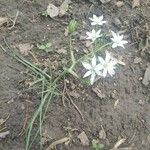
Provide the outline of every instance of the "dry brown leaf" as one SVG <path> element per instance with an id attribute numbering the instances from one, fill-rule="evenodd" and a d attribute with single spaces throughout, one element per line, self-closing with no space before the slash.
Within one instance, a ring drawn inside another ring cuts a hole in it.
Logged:
<path id="1" fill-rule="evenodd" d="M 19 44 L 18 47 L 22 55 L 23 53 L 26 57 L 29 53 L 29 52 L 33 47 L 34 46 L 28 43 L 24 43 L 26 44 Z"/>
<path id="2" fill-rule="evenodd" d="M 87 136 L 84 131 L 82 132 L 78 135 L 78 137 L 83 145 L 86 146 L 90 145 L 89 144 L 89 140 Z"/>
<path id="3" fill-rule="evenodd" d="M 124 3 L 123 1 L 119 1 L 117 2 L 116 3 L 117 7 L 121 7 L 125 4 Z"/>
<path id="4" fill-rule="evenodd" d="M 120 145 L 124 143 L 126 139 L 122 138 L 124 139 L 121 139 L 118 141 L 117 142 L 115 145 L 113 149 L 117 149 Z"/>
<path id="5" fill-rule="evenodd" d="M 141 62 L 143 60 L 139 57 L 137 57 L 134 59 L 134 63 L 137 64 Z"/>
<path id="6" fill-rule="evenodd" d="M 111 1 L 112 0 L 99 0 L 104 4 L 105 4 Z"/>
<path id="7" fill-rule="evenodd" d="M 76 91 L 72 91 L 68 93 L 70 94 L 69 95 L 75 98 L 79 98 L 80 97 L 80 93 L 79 95 Z"/>
<path id="8" fill-rule="evenodd" d="M 103 126 L 100 127 L 102 128 L 99 133 L 99 138 L 102 139 L 106 139 L 106 133 L 103 127 Z"/>
<path id="9" fill-rule="evenodd" d="M 5 132 L 1 132 L 0 135 L 0 139 L 4 138 L 9 134 L 11 133 L 8 131 Z"/>
<path id="10" fill-rule="evenodd" d="M 140 6 L 140 0 L 133 0 L 132 7 L 133 8 Z"/>
<path id="11" fill-rule="evenodd" d="M 103 99 L 101 98 L 105 98 L 105 94 L 103 94 L 101 90 L 96 87 L 97 88 L 92 88 L 93 92 L 100 98 Z"/>
<path id="12" fill-rule="evenodd" d="M 52 18 L 53 18 L 59 15 L 59 8 L 54 5 L 50 3 L 47 7 L 47 10 L 46 11 L 48 15 Z"/>
<path id="13" fill-rule="evenodd" d="M 69 137 L 65 137 L 59 140 L 55 141 L 51 144 L 50 145 L 46 150 L 51 150 L 55 148 L 58 144 L 66 143 L 71 140 L 70 139 Z"/>
<path id="14" fill-rule="evenodd" d="M 4 17 L 0 17 L 0 26 L 1 26 L 8 21 L 8 18 Z"/>
<path id="15" fill-rule="evenodd" d="M 59 16 L 61 17 L 65 15 L 69 8 L 69 4 L 71 3 L 71 0 L 64 0 L 64 1 L 59 8 Z"/>
<path id="16" fill-rule="evenodd" d="M 150 66 L 148 67 L 147 68 L 145 72 L 144 77 L 142 82 L 146 87 L 150 82 Z"/>

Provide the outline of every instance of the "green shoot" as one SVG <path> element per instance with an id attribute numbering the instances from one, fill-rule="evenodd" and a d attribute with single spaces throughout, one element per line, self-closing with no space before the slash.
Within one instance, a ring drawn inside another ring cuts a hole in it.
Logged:
<path id="1" fill-rule="evenodd" d="M 47 52 L 50 52 L 51 51 L 52 43 L 48 42 L 49 43 L 39 45 L 38 43 L 37 45 L 38 49 L 43 50 Z"/>
<path id="2" fill-rule="evenodd" d="M 93 150 L 103 150 L 104 149 L 104 145 L 99 143 L 98 140 L 93 139 L 92 144 L 92 146 Z"/>
<path id="3" fill-rule="evenodd" d="M 73 19 L 74 20 L 71 20 L 68 26 L 68 33 L 71 34 L 72 34 L 76 31 L 77 27 L 77 21 Z"/>

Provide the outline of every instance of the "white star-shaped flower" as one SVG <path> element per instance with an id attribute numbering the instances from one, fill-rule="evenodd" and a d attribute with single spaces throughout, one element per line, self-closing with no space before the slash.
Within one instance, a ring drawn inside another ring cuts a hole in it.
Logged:
<path id="1" fill-rule="evenodd" d="M 86 32 L 86 33 L 88 37 L 85 39 L 91 39 L 93 43 L 97 38 L 101 37 L 100 33 L 101 31 L 102 30 L 98 30 L 97 33 L 93 28 L 92 32 Z"/>
<path id="2" fill-rule="evenodd" d="M 113 43 L 112 48 L 115 48 L 119 46 L 124 48 L 124 44 L 127 44 L 129 42 L 124 40 L 123 39 L 123 35 L 119 35 L 119 33 L 114 33 L 116 32 L 111 31 L 113 36 L 114 37 L 110 39 L 114 42 Z"/>
<path id="3" fill-rule="evenodd" d="M 103 15 L 98 17 L 99 16 L 93 15 L 93 18 L 88 18 L 92 21 L 91 24 L 91 25 L 95 26 L 93 25 L 100 25 L 100 26 L 104 24 L 105 23 L 107 22 L 105 21 L 103 21 Z"/>
<path id="4" fill-rule="evenodd" d="M 115 73 L 114 69 L 117 68 L 115 66 L 117 63 L 117 61 L 114 61 L 111 56 L 110 53 L 109 54 L 106 50 L 106 55 L 105 60 L 101 57 L 100 56 L 98 57 L 100 64 L 103 69 L 101 70 L 103 70 L 102 75 L 104 77 L 106 77 L 107 73 L 111 75 L 112 77 Z"/>
<path id="5" fill-rule="evenodd" d="M 96 75 L 101 75 L 101 74 L 100 70 L 103 69 L 101 65 L 99 63 L 97 66 L 96 62 L 96 58 L 95 55 L 92 59 L 91 63 L 84 62 L 82 63 L 85 69 L 86 68 L 88 71 L 84 74 L 83 78 L 85 78 L 89 76 L 91 76 L 90 80 L 91 86 L 93 84 L 95 79 Z"/>

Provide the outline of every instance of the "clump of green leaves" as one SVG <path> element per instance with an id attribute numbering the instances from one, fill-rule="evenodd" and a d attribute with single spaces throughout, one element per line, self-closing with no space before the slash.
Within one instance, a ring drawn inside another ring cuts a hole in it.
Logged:
<path id="1" fill-rule="evenodd" d="M 51 51 L 52 43 L 48 42 L 49 43 L 41 44 L 37 44 L 38 49 L 43 50 L 47 52 L 50 52 Z"/>
<path id="2" fill-rule="evenodd" d="M 92 145 L 93 150 L 103 150 L 104 149 L 104 145 L 99 143 L 99 141 L 94 139 L 93 138 Z"/>
<path id="3" fill-rule="evenodd" d="M 72 34 L 76 31 L 77 27 L 77 22 L 74 18 L 73 20 L 71 20 L 68 26 L 68 33 L 71 34 Z"/>

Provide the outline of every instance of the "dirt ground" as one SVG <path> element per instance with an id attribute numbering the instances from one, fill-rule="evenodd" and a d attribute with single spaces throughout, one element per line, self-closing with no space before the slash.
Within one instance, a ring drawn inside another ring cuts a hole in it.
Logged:
<path id="1" fill-rule="evenodd" d="M 104 144 L 106 150 L 110 150 L 121 139 L 127 139 L 120 146 L 120 150 L 141 150 L 150 150 L 150 85 L 145 86 L 142 82 L 144 75 L 146 69 L 150 63 L 150 46 L 146 42 L 150 36 L 150 2 L 141 0 L 140 5 L 133 8 L 132 0 L 123 0 L 123 6 L 117 6 L 115 0 L 105 4 L 101 4 L 100 2 L 84 0 L 72 0 L 71 7 L 65 16 L 53 18 L 41 16 L 41 12 L 45 11 L 49 3 L 52 3 L 59 7 L 63 1 L 59 0 L 0 0 L 0 17 L 7 17 L 13 20 L 18 10 L 19 12 L 15 25 L 12 29 L 12 23 L 10 20 L 6 23 L 0 26 L 0 44 L 4 45 L 4 37 L 12 48 L 16 48 L 20 44 L 29 43 L 33 45 L 32 53 L 29 56 L 32 62 L 38 63 L 33 56 L 35 55 L 41 64 L 48 59 L 51 61 L 55 72 L 62 70 L 57 63 L 67 58 L 67 55 L 57 51 L 66 47 L 67 38 L 64 33 L 68 23 L 72 18 L 76 19 L 79 25 L 76 42 L 78 41 L 75 46 L 78 52 L 84 53 L 81 46 L 80 36 L 84 34 L 90 27 L 84 23 L 90 24 L 88 19 L 93 13 L 99 15 L 103 14 L 108 23 L 106 27 L 108 29 L 112 28 L 117 31 L 123 31 L 129 43 L 124 50 L 116 51 L 116 53 L 120 53 L 123 57 L 122 58 L 126 65 L 117 70 L 115 76 L 110 78 L 101 79 L 92 86 L 86 86 L 80 83 L 77 79 L 70 76 L 60 83 L 63 90 L 64 81 L 68 90 L 71 94 L 74 102 L 78 107 L 82 113 L 84 120 L 81 117 L 79 113 L 72 104 L 69 104 L 67 100 L 65 102 L 66 106 L 63 106 L 61 97 L 55 98 L 49 107 L 43 127 L 44 135 L 46 139 L 44 143 L 44 148 L 48 147 L 52 142 L 71 135 L 71 140 L 68 145 L 60 144 L 56 146 L 56 150 L 92 150 L 91 143 L 93 139 L 99 140 L 99 143 Z M 0 49 L 0 119 L 6 120 L 2 127 L 7 127 L 0 132 L 8 131 L 10 132 L 6 137 L 0 140 L 0 150 L 24 150 L 24 141 L 25 137 L 24 130 L 24 125 L 25 119 L 29 119 L 40 101 L 39 92 L 29 87 L 30 77 L 27 73 L 27 69 L 2 51 Z M 36 49 L 37 43 L 51 40 L 54 50 L 47 54 Z M 85 145 L 80 140 L 78 136 L 83 130 L 89 140 L 89 144 Z M 39 143 L 36 143 L 32 149 L 39 150 Z M 99 89 L 99 93 L 95 92 L 95 89 Z"/>

